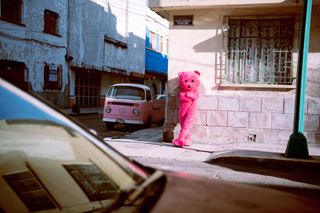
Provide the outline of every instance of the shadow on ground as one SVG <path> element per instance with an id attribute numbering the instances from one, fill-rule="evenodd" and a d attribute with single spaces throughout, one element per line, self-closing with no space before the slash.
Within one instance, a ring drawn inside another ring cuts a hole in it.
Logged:
<path id="1" fill-rule="evenodd" d="M 207 161 L 207 163 L 221 166 L 237 171 L 252 173 L 283 178 L 290 180 L 295 181 L 311 184 L 320 185 L 320 157 L 316 156 L 312 156 L 308 159 L 301 159 L 285 158 L 284 154 L 280 153 L 246 150 L 236 150 L 220 153 L 213 153 Z"/>

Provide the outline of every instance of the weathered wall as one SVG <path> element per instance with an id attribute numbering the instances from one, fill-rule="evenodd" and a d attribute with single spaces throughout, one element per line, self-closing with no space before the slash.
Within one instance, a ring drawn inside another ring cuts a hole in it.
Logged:
<path id="1" fill-rule="evenodd" d="M 34 91 L 45 97 L 50 101 L 59 106 L 64 106 L 66 103 L 66 89 L 68 81 L 68 68 L 64 58 L 66 53 L 67 39 L 67 5 L 66 0 L 60 1 L 42 0 L 44 1 L 33 0 L 23 2 L 22 21 L 22 25 L 18 25 L 3 21 L 0 20 L 0 59 L 24 62 L 27 68 L 27 77 L 33 91 Z M 44 91 L 44 62 L 48 63 L 61 64 L 62 66 L 62 87 L 61 91 Z M 59 14 L 59 36 L 43 33 L 44 20 L 43 16 L 45 8 Z"/>
<path id="2" fill-rule="evenodd" d="M 145 21 L 145 16 L 144 9 L 145 1 L 141 0 L 137 1 L 122 1 L 110 0 L 106 1 L 90 0 L 72 0 L 70 4 L 70 52 L 74 59 L 73 60 L 79 64 L 83 63 L 87 65 L 94 66 L 102 70 L 118 69 L 144 74 Z M 127 48 L 122 48 L 104 41 L 105 34 L 117 41 L 122 42 L 127 45 Z"/>

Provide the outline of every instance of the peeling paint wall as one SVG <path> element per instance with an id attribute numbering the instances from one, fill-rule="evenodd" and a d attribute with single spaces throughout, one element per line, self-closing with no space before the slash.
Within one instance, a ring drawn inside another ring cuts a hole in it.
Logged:
<path id="1" fill-rule="evenodd" d="M 22 10 L 22 25 L 19 25 L 1 20 L 0 21 L 0 59 L 23 62 L 26 64 L 27 72 L 27 79 L 33 91 L 34 91 L 45 97 L 50 101 L 57 105 L 61 106 L 65 106 L 65 96 L 68 79 L 68 68 L 64 57 L 66 53 L 67 39 L 67 0 L 54 1 L 52 0 L 31 0 L 27 1 L 23 1 Z M 44 63 L 62 65 L 62 89 L 59 91 L 44 91 Z M 58 23 L 58 36 L 46 33 L 44 33 L 44 12 L 46 9 L 59 14 Z"/>
<path id="2" fill-rule="evenodd" d="M 126 0 L 122 1 L 114 0 L 108 0 L 104 1 L 96 0 L 70 0 L 70 52 L 73 58 L 73 62 L 77 64 L 84 64 L 89 66 L 93 66 L 101 70 L 109 71 L 112 69 L 124 70 L 128 72 L 134 72 L 144 74 L 145 38 L 145 14 L 146 0 Z M 105 42 L 105 35 L 114 41 L 120 43 L 120 46 L 112 42 Z M 120 47 L 124 45 L 127 47 Z"/>

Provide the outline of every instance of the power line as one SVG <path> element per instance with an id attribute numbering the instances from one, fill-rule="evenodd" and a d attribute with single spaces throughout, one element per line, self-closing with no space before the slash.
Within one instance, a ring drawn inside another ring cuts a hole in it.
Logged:
<path id="1" fill-rule="evenodd" d="M 116 8 L 124 13 L 127 12 L 131 12 L 128 14 L 133 14 L 144 17 L 146 16 L 146 13 L 140 13 L 135 10 L 129 9 L 128 10 L 123 8 L 118 4 L 114 4 L 114 1 L 111 5 L 110 2 L 105 1 L 101 0 L 96 0 L 99 2 L 101 2 L 110 5 L 112 7 Z M 43 14 L 39 14 L 41 15 L 34 16 L 30 16 L 26 18 L 23 18 L 22 22 L 23 21 L 30 20 L 36 18 L 43 17 Z M 95 3 L 91 1 L 89 1 L 79 4 L 74 5 L 76 6 L 71 6 L 70 5 L 69 10 L 73 8 L 88 4 L 89 3 Z M 129 4 L 138 5 L 142 7 L 144 7 L 144 6 L 139 4 L 136 4 L 129 2 Z M 0 23 L 0 27 L 1 25 L 5 25 L 8 23 Z M 64 9 L 62 10 L 66 10 L 68 9 L 67 7 Z M 123 17 L 119 16 L 118 19 Z M 145 8 L 147 8 L 147 6 L 145 6 Z M 116 5 L 118 6 L 115 6 Z"/>

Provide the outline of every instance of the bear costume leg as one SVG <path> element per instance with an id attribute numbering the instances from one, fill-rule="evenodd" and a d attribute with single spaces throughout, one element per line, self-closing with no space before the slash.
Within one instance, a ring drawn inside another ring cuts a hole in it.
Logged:
<path id="1" fill-rule="evenodd" d="M 184 114 L 181 113 L 180 116 L 180 120 L 181 130 L 180 130 L 178 138 L 175 139 L 171 142 L 175 145 L 180 147 L 193 145 L 190 137 L 190 129 L 192 125 L 193 111 L 194 110 L 185 110 L 187 111 L 181 110 Z M 192 109 L 190 106 L 186 109 Z"/>
<path id="2" fill-rule="evenodd" d="M 187 146 L 191 146 L 192 145 L 192 141 L 190 136 L 190 132 L 185 138 L 185 144 L 183 145 Z"/>

